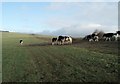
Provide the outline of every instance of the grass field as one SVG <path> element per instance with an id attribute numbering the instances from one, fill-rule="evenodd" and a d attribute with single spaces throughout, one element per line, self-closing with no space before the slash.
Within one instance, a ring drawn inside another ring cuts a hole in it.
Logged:
<path id="1" fill-rule="evenodd" d="M 53 46 L 48 44 L 51 40 L 51 36 L 33 35 L 14 33 L 3 33 L 2 42 L 2 64 L 3 62 L 2 69 L 2 76 L 3 82 L 117 82 L 118 80 L 118 70 L 119 66 L 118 61 L 118 42 L 91 42 L 82 41 L 78 39 L 72 41 L 75 42 L 71 45 L 60 45 L 62 46 L 56 45 Z M 22 46 L 19 45 L 19 40 L 21 39 L 25 40 L 24 41 L 24 45 Z"/>

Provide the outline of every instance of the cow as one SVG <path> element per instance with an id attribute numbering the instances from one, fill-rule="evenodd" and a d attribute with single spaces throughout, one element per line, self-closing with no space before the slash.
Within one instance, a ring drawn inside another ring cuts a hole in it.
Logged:
<path id="1" fill-rule="evenodd" d="M 115 40 L 118 41 L 118 39 L 120 36 L 120 31 L 116 31 L 116 33 Z"/>
<path id="2" fill-rule="evenodd" d="M 69 44 L 72 44 L 72 37 L 69 36 Z"/>
<path id="3" fill-rule="evenodd" d="M 98 41 L 99 37 L 98 37 L 97 33 L 95 33 L 85 36 L 86 37 L 83 39 L 87 39 L 89 42 L 94 41 Z"/>
<path id="4" fill-rule="evenodd" d="M 120 31 L 116 31 L 117 34 L 120 35 Z"/>
<path id="5" fill-rule="evenodd" d="M 72 37 L 68 36 L 65 36 L 65 38 L 64 43 L 68 44 L 72 44 Z"/>
<path id="6" fill-rule="evenodd" d="M 98 34 L 97 33 L 93 33 L 92 35 L 93 41 L 98 41 L 99 39 Z"/>
<path id="7" fill-rule="evenodd" d="M 52 45 L 56 44 L 54 43 L 57 42 L 57 38 L 52 38 Z"/>
<path id="8" fill-rule="evenodd" d="M 21 38 L 20 43 L 21 46 L 23 44 L 23 40 Z"/>
<path id="9" fill-rule="evenodd" d="M 65 38 L 64 36 L 59 36 L 57 41 L 59 45 L 60 43 L 60 45 L 64 44 Z"/>
<path id="10" fill-rule="evenodd" d="M 69 36 L 59 36 L 57 42 L 58 40 L 58 44 L 62 45 L 63 44 L 69 44 L 67 43 L 72 44 L 72 38 Z"/>
<path id="11" fill-rule="evenodd" d="M 116 39 L 116 38 L 117 33 L 107 33 L 103 34 L 103 39 L 104 37 L 105 41 L 111 41 L 112 37 L 115 37 L 115 41 Z"/>
<path id="12" fill-rule="evenodd" d="M 87 35 L 87 37 L 86 35 L 84 39 L 88 40 L 89 42 L 93 41 L 92 35 Z"/>
<path id="13" fill-rule="evenodd" d="M 94 41 L 99 41 L 99 38 L 96 34 L 94 37 Z"/>

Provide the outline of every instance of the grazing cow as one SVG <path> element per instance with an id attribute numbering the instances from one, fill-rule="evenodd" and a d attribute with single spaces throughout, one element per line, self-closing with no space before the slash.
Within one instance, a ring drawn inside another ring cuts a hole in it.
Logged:
<path id="1" fill-rule="evenodd" d="M 94 41 L 99 41 L 99 37 L 97 35 L 95 36 L 94 37 Z"/>
<path id="2" fill-rule="evenodd" d="M 54 43 L 57 42 L 57 38 L 52 38 L 52 45 L 56 44 Z"/>
<path id="3" fill-rule="evenodd" d="M 72 44 L 72 38 L 69 36 L 65 36 L 65 38 L 64 43 L 68 44 Z"/>
<path id="4" fill-rule="evenodd" d="M 21 46 L 23 44 L 23 40 L 21 38 L 20 43 Z"/>
<path id="5" fill-rule="evenodd" d="M 106 41 L 111 41 L 112 37 L 114 37 L 118 34 L 116 33 L 107 33 L 103 34 L 103 39 L 104 37 Z"/>
<path id="6" fill-rule="evenodd" d="M 85 36 L 84 40 L 85 39 L 87 39 L 89 42 L 94 41 L 98 41 L 99 37 L 98 37 L 97 33 L 93 33 L 93 34 Z"/>
<path id="7" fill-rule="evenodd" d="M 72 44 L 72 38 L 69 36 L 59 36 L 57 41 L 59 42 L 57 43 L 61 45 L 62 44 L 68 44 L 68 43 Z"/>
<path id="8" fill-rule="evenodd" d="M 97 33 L 93 33 L 92 35 L 93 41 L 98 41 L 99 39 L 98 34 Z"/>
<path id="9" fill-rule="evenodd" d="M 84 38 L 86 39 L 90 42 L 93 41 L 92 35 L 88 35 Z"/>

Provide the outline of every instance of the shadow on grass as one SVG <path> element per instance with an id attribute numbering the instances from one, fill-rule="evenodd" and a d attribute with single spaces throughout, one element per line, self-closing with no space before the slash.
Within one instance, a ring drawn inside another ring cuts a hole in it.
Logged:
<path id="1" fill-rule="evenodd" d="M 26 44 L 22 45 L 23 47 L 30 46 L 62 46 L 73 45 L 77 43 L 69 44 L 65 44 L 59 45 L 61 44 L 55 44 L 53 45 L 49 42 L 45 42 L 43 43 L 31 44 Z"/>
<path id="2" fill-rule="evenodd" d="M 23 46 L 47 46 L 52 44 L 50 43 L 40 43 L 38 44 L 27 44 Z"/>

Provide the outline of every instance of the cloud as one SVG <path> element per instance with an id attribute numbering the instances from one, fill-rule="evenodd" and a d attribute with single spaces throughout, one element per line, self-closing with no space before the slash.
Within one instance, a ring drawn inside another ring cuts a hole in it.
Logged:
<path id="1" fill-rule="evenodd" d="M 66 10 L 80 5 L 80 3 L 78 2 L 50 2 L 49 6 L 47 7 L 46 8 L 46 9 L 51 10 Z M 57 1 L 59 0 L 55 0 Z M 62 0 L 60 0 L 60 1 L 61 1 Z"/>
<path id="2" fill-rule="evenodd" d="M 2 2 L 118 2 L 120 0 L 2 0 Z"/>
<path id="3" fill-rule="evenodd" d="M 72 25 L 68 27 L 61 28 L 51 32 L 49 30 L 41 32 L 42 34 L 53 35 L 59 36 L 60 35 L 68 35 L 74 37 L 84 37 L 85 35 L 93 33 L 96 29 L 101 31 L 101 30 L 105 32 L 116 32 L 117 30 L 117 26 L 108 26 L 94 23 L 89 23 L 91 24 L 86 24 L 76 25 Z"/>
<path id="4" fill-rule="evenodd" d="M 66 27 L 72 25 L 81 24 L 79 23 L 84 24 L 88 24 L 93 22 L 94 24 L 94 22 L 104 25 L 119 25 L 117 24 L 118 18 L 118 16 L 117 3 L 99 3 L 96 2 L 92 3 L 68 3 L 70 4 L 66 3 L 59 3 L 59 6 L 58 3 L 51 3 L 51 6 L 49 10 L 55 10 L 59 9 L 63 11 L 58 11 L 61 13 L 57 14 L 54 14 L 54 16 L 49 17 L 46 21 L 45 23 L 55 28 L 59 28 Z"/>
<path id="5" fill-rule="evenodd" d="M 117 11 L 118 13 L 117 6 L 118 8 L 117 3 L 99 3 L 96 2 L 92 3 L 68 3 L 70 4 L 60 3 L 59 6 L 58 5 L 57 9 L 53 9 L 54 10 L 60 9 L 65 10 L 67 9 L 68 11 L 70 8 L 70 11 L 64 12 L 64 15 L 60 14 L 61 15 L 53 15 L 55 16 L 50 18 L 46 21 L 46 25 L 47 24 L 50 26 L 56 30 L 48 33 L 50 34 L 55 35 L 69 35 L 74 37 L 75 35 L 75 37 L 84 36 L 87 34 L 89 34 L 93 32 L 93 31 L 97 29 L 99 30 L 103 30 L 105 32 L 114 32 L 118 29 L 117 25 L 118 25 L 117 21 L 118 21 Z M 52 4 L 53 8 L 54 8 L 54 4 Z M 56 4 L 55 6 L 57 6 Z M 52 10 L 51 8 L 50 10 Z"/>
<path id="6" fill-rule="evenodd" d="M 117 20 L 118 22 L 117 18 L 118 20 L 118 3 L 106 3 L 100 2 L 102 3 L 95 2 L 93 3 L 82 3 L 82 5 L 79 5 L 79 8 L 81 8 L 77 10 L 80 12 L 75 13 L 74 16 L 75 18 L 82 19 L 84 21 L 85 19 L 85 22 L 90 21 L 88 22 L 92 21 L 90 22 L 96 22 L 100 24 L 112 24 L 110 25 L 116 24 L 117 26 Z"/>
<path id="7" fill-rule="evenodd" d="M 57 35 L 62 35 L 79 36 L 83 36 L 91 33 L 96 29 L 102 30 L 106 32 L 111 31 L 109 32 L 116 31 L 117 29 L 117 13 L 117 3 L 95 3 L 97 2 L 91 3 L 87 2 L 83 3 L 63 3 L 54 2 L 50 3 L 36 3 L 39 5 L 33 4 L 31 3 L 30 5 L 27 3 L 20 5 L 19 9 L 23 10 L 25 11 L 16 12 L 20 15 L 19 16 L 24 15 L 24 18 L 20 17 L 19 19 L 17 15 L 19 24 L 12 29 L 18 31 L 35 32 L 41 32 L 42 34 Z M 15 16 L 14 16 L 9 24 L 13 21 L 15 21 L 17 22 L 16 19 L 14 20 Z M 17 28 L 20 27 L 22 25 L 24 25 L 21 29 Z M 27 28 L 24 24 L 27 24 L 28 26 Z M 6 22 L 8 18 L 9 19 L 8 17 L 6 20 Z M 11 10 L 10 11 L 13 13 Z M 16 28 L 18 29 L 13 29 Z M 14 23 L 16 22 L 12 22 Z"/>
<path id="8" fill-rule="evenodd" d="M 2 26 L 1 28 L 0 26 L 0 30 L 3 30 Z"/>
<path id="9" fill-rule="evenodd" d="M 48 10 L 62 10 L 64 8 L 63 3 L 53 2 L 52 2 L 49 4 L 50 5 L 45 8 Z"/>

